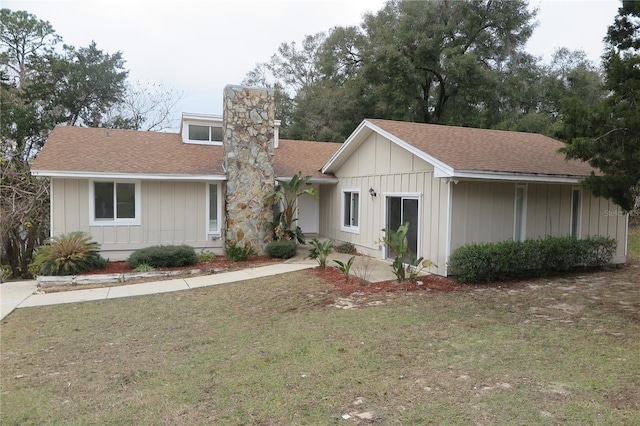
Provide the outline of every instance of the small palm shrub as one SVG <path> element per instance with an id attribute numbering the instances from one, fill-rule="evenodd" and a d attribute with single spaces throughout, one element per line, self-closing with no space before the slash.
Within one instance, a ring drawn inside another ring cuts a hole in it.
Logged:
<path id="1" fill-rule="evenodd" d="M 350 274 L 350 271 L 355 259 L 355 256 L 351 256 L 347 262 L 343 262 L 339 260 L 334 260 L 334 263 L 336 263 L 336 268 L 342 272 L 345 277 L 345 281 L 348 282 Z"/>
<path id="2" fill-rule="evenodd" d="M 265 253 L 269 256 L 273 258 L 277 258 L 288 259 L 296 255 L 297 249 L 297 243 L 293 240 L 278 240 L 268 243 L 265 247 Z"/>
<path id="3" fill-rule="evenodd" d="M 30 272 L 34 275 L 74 275 L 96 269 L 100 269 L 106 267 L 108 261 L 99 255 L 100 245 L 91 240 L 91 236 L 83 232 L 73 232 L 54 237 L 48 242 L 38 248 L 35 255 L 34 260 L 30 267 Z"/>
<path id="4" fill-rule="evenodd" d="M 416 258 L 411 252 L 409 248 L 407 235 L 409 228 L 409 222 L 400 225 L 396 231 L 389 229 L 382 229 L 387 234 L 381 240 L 389 246 L 390 250 L 396 255 L 391 266 L 394 274 L 397 278 L 397 282 L 410 281 L 415 280 L 423 268 L 427 268 L 436 264 L 429 260 L 423 260 L 423 257 Z"/>
<path id="5" fill-rule="evenodd" d="M 193 265 L 197 263 L 198 258 L 192 246 L 184 245 L 160 245 L 158 246 L 153 246 L 137 250 L 131 254 L 127 261 L 133 268 L 137 268 L 140 264 L 146 264 L 155 268 L 170 267 L 177 267 Z"/>
<path id="6" fill-rule="evenodd" d="M 320 269 L 326 269 L 326 264 L 328 256 L 332 252 L 334 240 L 332 239 L 325 240 L 324 242 L 320 242 L 317 238 L 313 238 L 310 243 L 313 247 L 310 249 L 309 254 L 305 259 L 312 259 L 316 260 L 319 264 Z"/>
<path id="7" fill-rule="evenodd" d="M 233 262 L 246 261 L 250 257 L 256 256 L 257 254 L 256 250 L 252 247 L 250 242 L 243 246 L 241 246 L 234 242 L 228 245 L 225 254 L 227 258 Z"/>

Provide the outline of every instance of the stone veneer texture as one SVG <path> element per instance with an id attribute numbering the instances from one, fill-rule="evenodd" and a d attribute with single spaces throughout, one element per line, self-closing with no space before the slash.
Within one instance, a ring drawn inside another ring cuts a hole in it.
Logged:
<path id="1" fill-rule="evenodd" d="M 269 225 L 273 220 L 273 198 L 265 199 L 264 195 L 274 189 L 275 176 L 273 167 L 274 147 L 274 102 L 272 90 L 250 88 L 238 86 L 225 86 L 223 98 L 223 127 L 224 165 L 227 177 L 226 190 L 226 222 L 225 243 L 243 245 L 250 244 L 262 255 L 265 244 L 271 241 L 272 233 Z"/>

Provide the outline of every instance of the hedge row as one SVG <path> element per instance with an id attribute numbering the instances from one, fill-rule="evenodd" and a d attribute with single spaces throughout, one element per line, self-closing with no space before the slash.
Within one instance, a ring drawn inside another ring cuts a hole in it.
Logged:
<path id="1" fill-rule="evenodd" d="M 157 268 L 164 267 L 175 267 L 192 265 L 197 263 L 198 259 L 193 247 L 186 245 L 158 245 L 137 250 L 128 258 L 127 262 L 135 268 L 143 263 Z"/>
<path id="2" fill-rule="evenodd" d="M 610 263 L 616 251 L 617 241 L 612 238 L 597 236 L 583 239 L 577 239 L 573 237 L 549 237 L 537 240 L 530 239 L 523 242 L 509 240 L 496 243 L 468 244 L 459 248 L 452 253 L 449 263 L 449 273 L 461 281 L 469 283 L 500 281 L 536 277 L 559 272 L 606 266 Z"/>

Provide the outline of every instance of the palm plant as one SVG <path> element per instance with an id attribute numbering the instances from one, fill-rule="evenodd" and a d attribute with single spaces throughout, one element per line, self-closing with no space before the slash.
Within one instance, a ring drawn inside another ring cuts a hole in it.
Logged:
<path id="1" fill-rule="evenodd" d="M 407 235 L 409 228 L 409 222 L 400 225 L 396 231 L 392 229 L 382 229 L 387 235 L 381 239 L 394 254 L 395 258 L 391 266 L 399 282 L 407 280 L 413 281 L 423 268 L 434 265 L 432 261 L 428 260 L 423 261 L 423 257 L 417 258 L 411 252 L 409 248 Z M 405 267 L 405 259 L 409 260 Z"/>
<path id="2" fill-rule="evenodd" d="M 277 188 L 264 195 L 265 198 L 273 197 L 275 205 L 282 204 L 283 209 L 276 220 L 275 229 L 277 239 L 295 240 L 304 244 L 305 240 L 300 228 L 296 226 L 294 228 L 294 223 L 297 219 L 295 217 L 295 210 L 298 197 L 304 194 L 309 194 L 317 200 L 317 194 L 315 189 L 308 186 L 311 176 L 302 177 L 301 172 L 297 172 L 289 181 L 281 180 Z"/>

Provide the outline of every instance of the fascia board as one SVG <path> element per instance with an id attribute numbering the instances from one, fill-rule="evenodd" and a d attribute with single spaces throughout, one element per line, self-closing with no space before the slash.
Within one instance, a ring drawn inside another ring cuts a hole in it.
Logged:
<path id="1" fill-rule="evenodd" d="M 313 184 L 336 184 L 340 181 L 339 180 L 338 178 L 312 178 L 307 181 L 307 182 Z M 285 182 L 290 182 L 292 178 L 292 176 L 277 176 L 275 180 Z"/>
<path id="2" fill-rule="evenodd" d="M 451 175 L 445 175 L 437 176 L 437 169 L 433 177 L 444 177 L 464 179 L 500 180 L 505 181 L 519 181 L 532 182 L 561 183 L 576 184 L 586 177 L 563 175 L 523 174 L 525 173 L 494 172 L 488 171 L 462 170 L 454 170 Z"/>
<path id="3" fill-rule="evenodd" d="M 201 175 L 179 174 L 157 174 L 135 173 L 100 172 L 66 171 L 32 170 L 31 172 L 33 176 L 48 177 L 73 178 L 91 179 L 89 178 L 108 179 L 125 179 L 148 180 L 169 180 L 192 181 L 225 181 L 226 177 L 222 175 Z"/>

